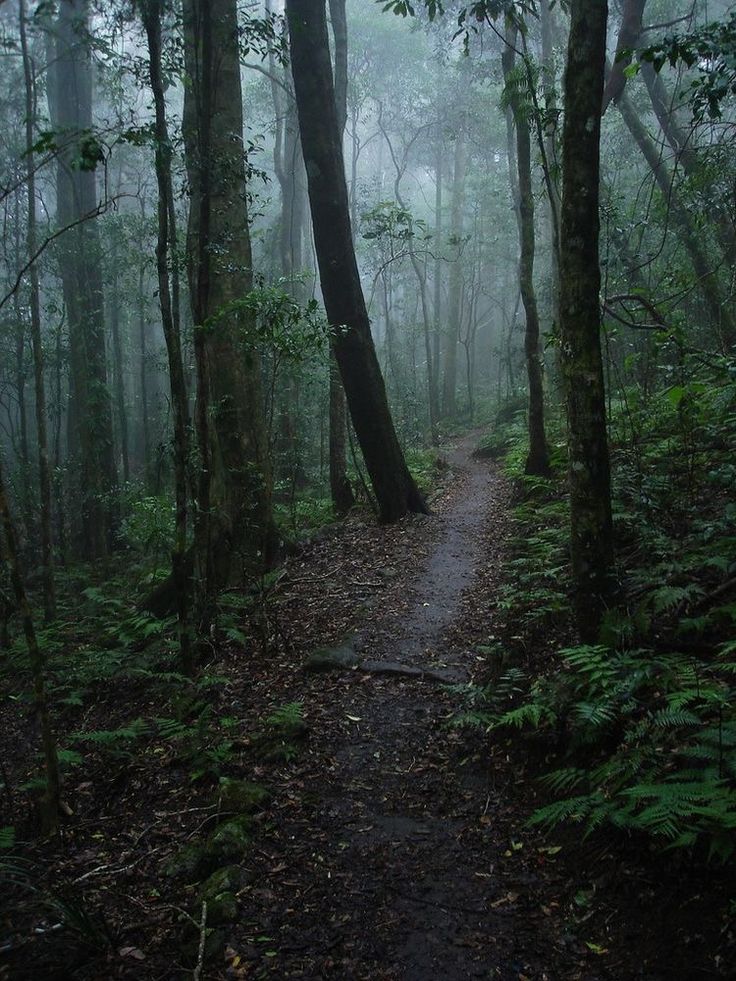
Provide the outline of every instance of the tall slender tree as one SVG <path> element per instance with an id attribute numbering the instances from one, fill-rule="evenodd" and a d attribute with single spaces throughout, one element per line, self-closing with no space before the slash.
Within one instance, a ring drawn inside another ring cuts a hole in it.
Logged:
<path id="1" fill-rule="evenodd" d="M 562 375 L 566 393 L 569 440 L 569 476 L 571 524 L 571 551 L 574 585 L 574 605 L 579 634 L 584 641 L 595 641 L 611 594 L 613 554 L 609 456 L 606 425 L 606 409 L 600 337 L 599 194 L 601 103 L 604 82 L 608 0 L 572 0 L 570 7 L 570 31 L 565 79 L 565 114 L 563 136 L 563 184 L 561 226 L 560 338 Z"/>
<path id="2" fill-rule="evenodd" d="M 445 417 L 453 418 L 456 414 L 457 360 L 463 301 L 463 264 L 459 255 L 451 266 L 449 276 L 449 292 L 447 321 L 443 334 L 444 343 L 442 356 L 443 368 L 442 412 Z M 464 231 L 465 188 L 467 160 L 467 137 L 465 131 L 465 119 L 461 116 L 456 133 L 454 157 L 451 214 L 451 233 L 455 242 L 461 244 Z"/>
<path id="3" fill-rule="evenodd" d="M 83 557 L 94 560 L 107 554 L 112 545 L 117 481 L 113 441 L 112 408 L 108 390 L 105 345 L 104 300 L 99 231 L 94 218 L 99 209 L 95 173 L 100 151 L 92 135 L 92 98 L 93 84 L 88 0 L 61 0 L 51 35 L 48 96 L 53 127 L 59 135 L 62 148 L 58 156 L 57 183 L 57 217 L 59 226 L 69 228 L 60 239 L 58 254 L 69 333 L 70 363 L 70 444 L 75 462 L 76 492 L 80 500 L 75 530 Z"/>
<path id="4" fill-rule="evenodd" d="M 334 330 L 334 347 L 354 427 L 377 499 L 382 520 L 394 521 L 409 511 L 426 512 L 426 504 L 410 474 L 396 434 L 371 333 L 353 245 L 341 137 L 336 106 L 324 0 L 287 0 L 286 9 L 289 28 L 292 71 L 296 94 L 303 152 L 307 171 L 310 202 L 322 291 L 328 318 Z"/>
<path id="5" fill-rule="evenodd" d="M 516 198 L 520 248 L 519 263 L 519 284 L 526 317 L 525 337 L 524 341 L 528 383 L 528 422 L 529 448 L 524 471 L 529 475 L 545 476 L 550 473 L 544 421 L 544 398 L 541 360 L 539 347 L 540 329 L 537 299 L 534 281 L 534 271 L 536 240 L 531 153 L 530 114 L 532 108 L 515 71 L 517 29 L 509 27 L 506 34 L 506 44 L 502 57 L 502 64 L 505 83 L 505 95 L 512 114 L 516 141 L 516 155 L 517 179 L 512 186 Z"/>
<path id="6" fill-rule="evenodd" d="M 55 614 L 55 598 L 51 520 L 51 480 L 48 449 L 46 396 L 41 321 L 40 284 L 37 264 L 33 261 L 29 269 L 31 338 L 34 370 L 35 405 L 40 501 L 41 554 L 43 574 L 44 613 L 49 621 Z M 37 237 L 35 165 L 33 152 L 37 102 L 34 65 L 28 41 L 25 0 L 19 0 L 19 28 L 25 80 L 25 109 L 27 220 L 27 247 L 29 258 L 35 257 L 37 248 Z"/>
<path id="7" fill-rule="evenodd" d="M 0 460 L 0 528 L 4 537 L 4 548 L 1 553 L 6 557 L 15 601 L 22 620 L 24 634 L 28 651 L 33 685 L 33 705 L 40 736 L 41 748 L 45 766 L 45 779 L 39 807 L 42 831 L 47 834 L 57 831 L 59 814 L 60 783 L 56 740 L 53 731 L 48 703 L 44 669 L 44 659 L 39 645 L 22 573 L 15 530 L 5 488 L 2 465 Z"/>
<path id="8" fill-rule="evenodd" d="M 329 384 L 329 464 L 331 496 L 335 509 L 340 513 L 346 512 L 354 504 L 354 495 L 347 473 L 347 413 L 346 400 L 333 344 L 330 345 Z M 334 83 L 339 132 L 343 138 L 347 120 L 348 74 L 348 30 L 345 0 L 329 0 L 330 17 L 334 42 Z"/>
<path id="9" fill-rule="evenodd" d="M 182 356 L 176 265 L 177 233 L 172 174 L 172 145 L 169 137 L 162 66 L 162 16 L 165 9 L 165 0 L 141 0 L 141 15 L 147 38 L 149 57 L 149 78 L 154 99 L 156 147 L 155 164 L 158 192 L 157 212 L 158 228 L 156 253 L 159 302 L 168 360 L 170 389 L 173 412 L 175 506 L 175 537 L 172 555 L 172 576 L 177 608 L 181 662 L 186 672 L 190 672 L 193 667 L 189 628 L 189 608 L 191 565 L 187 557 L 188 502 L 187 485 L 190 426 L 188 400 Z"/>

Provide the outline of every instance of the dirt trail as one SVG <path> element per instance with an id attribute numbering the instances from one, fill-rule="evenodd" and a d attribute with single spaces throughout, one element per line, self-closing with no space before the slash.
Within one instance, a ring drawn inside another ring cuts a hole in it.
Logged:
<path id="1" fill-rule="evenodd" d="M 256 957 L 258 932 L 272 939 L 272 959 L 260 961 L 264 974 L 280 977 L 465 981 L 469 978 L 530 979 L 600 977 L 584 967 L 585 958 L 571 949 L 549 903 L 554 894 L 554 870 L 537 874 L 538 863 L 523 851 L 524 832 L 492 769 L 464 762 L 462 736 L 445 724 L 457 701 L 440 685 L 428 679 L 353 673 L 306 680 L 305 715 L 314 728 L 309 758 L 295 770 L 289 789 L 291 803 L 282 807 L 244 893 L 243 928 L 234 946 Z M 469 679 L 477 662 L 466 638 L 467 621 L 492 585 L 485 580 L 490 548 L 502 536 L 506 491 L 500 478 L 470 455 L 476 441 L 468 436 L 449 455 L 449 463 L 461 473 L 430 523 L 429 545 L 412 581 L 396 585 L 395 597 L 404 596 L 403 608 L 374 610 L 371 622 L 358 629 L 354 646 L 364 656 L 417 667 L 449 669 L 457 679 Z"/>
<path id="2" fill-rule="evenodd" d="M 449 668 L 457 681 L 468 680 L 468 666 L 455 648 L 441 645 L 443 634 L 458 615 L 462 595 L 474 582 L 483 553 L 487 529 L 492 515 L 491 502 L 500 485 L 499 479 L 486 466 L 472 458 L 472 451 L 477 444 L 477 434 L 470 434 L 444 455 L 447 464 L 462 472 L 462 485 L 453 496 L 452 505 L 440 516 L 434 518 L 440 525 L 439 537 L 425 562 L 417 571 L 414 581 L 406 584 L 411 589 L 412 604 L 403 617 L 397 632 L 386 642 L 377 645 L 369 630 L 359 632 L 356 638 L 357 651 L 372 647 L 374 657 L 382 646 L 387 648 L 380 653 L 403 664 L 423 668 Z"/>

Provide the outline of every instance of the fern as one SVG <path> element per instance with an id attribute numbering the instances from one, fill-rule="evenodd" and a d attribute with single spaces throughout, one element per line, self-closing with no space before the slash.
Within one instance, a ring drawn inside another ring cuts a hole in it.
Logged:
<path id="1" fill-rule="evenodd" d="M 270 727 L 277 729 L 287 729 L 295 727 L 303 721 L 303 715 L 302 702 L 296 701 L 278 707 L 265 718 L 265 723 Z"/>

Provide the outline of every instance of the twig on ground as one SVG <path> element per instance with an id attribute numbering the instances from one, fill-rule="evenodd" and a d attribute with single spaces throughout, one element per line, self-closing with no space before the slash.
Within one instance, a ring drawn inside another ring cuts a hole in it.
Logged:
<path id="1" fill-rule="evenodd" d="M 198 954 L 197 964 L 193 972 L 193 981 L 200 981 L 201 974 L 203 966 L 206 935 L 207 911 L 207 902 L 203 900 L 201 918 L 199 926 L 200 932 Z"/>

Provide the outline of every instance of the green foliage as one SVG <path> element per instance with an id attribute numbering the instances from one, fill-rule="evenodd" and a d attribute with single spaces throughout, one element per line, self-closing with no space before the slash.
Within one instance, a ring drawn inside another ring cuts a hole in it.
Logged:
<path id="1" fill-rule="evenodd" d="M 174 535 L 174 523 L 175 517 L 173 504 L 167 497 L 141 496 L 130 495 L 125 517 L 121 523 L 119 534 L 121 542 L 147 564 L 153 563 L 154 567 L 167 561 L 171 551 Z"/>
<path id="2" fill-rule="evenodd" d="M 733 580 L 736 570 L 736 509 L 729 495 L 733 487 L 732 450 L 736 436 L 736 373 L 730 359 L 711 358 L 707 367 L 692 360 L 680 377 L 644 401 L 633 388 L 612 405 L 614 517 L 619 555 L 622 603 L 607 615 L 599 645 L 555 646 L 553 630 L 564 636 L 568 630 L 567 504 L 562 480 L 531 481 L 523 477 L 524 432 L 515 420 L 494 436 L 517 490 L 510 550 L 496 608 L 507 621 L 508 650 L 485 649 L 500 665 L 522 663 L 530 642 L 549 651 L 524 674 L 516 667 L 464 698 L 467 708 L 455 721 L 497 731 L 524 729 L 535 731 L 563 756 L 542 780 L 553 800 L 537 812 L 532 821 L 547 827 L 563 822 L 580 823 L 588 834 L 604 826 L 647 836 L 659 848 L 698 848 L 719 861 L 729 858 L 736 843 L 736 643 L 732 640 L 736 613 Z"/>
<path id="3" fill-rule="evenodd" d="M 424 493 L 428 492 L 436 481 L 440 462 L 435 451 L 417 447 L 407 447 L 405 454 L 407 465 L 412 475 L 420 488 Z"/>
<path id="4" fill-rule="evenodd" d="M 296 302 L 288 290 L 288 284 L 284 279 L 273 285 L 258 285 L 243 298 L 228 303 L 209 318 L 203 329 L 207 331 L 214 331 L 222 321 L 237 318 L 245 345 L 248 350 L 259 350 L 264 348 L 280 361 L 299 363 L 324 352 L 329 338 L 329 327 L 315 300 L 311 299 L 303 306 Z"/>
<path id="5" fill-rule="evenodd" d="M 252 741 L 259 757 L 265 761 L 274 763 L 289 762 L 298 755 L 300 746 L 306 737 L 308 730 L 303 718 L 303 707 L 301 701 L 296 701 L 276 707 L 263 720 L 262 729 L 253 735 Z"/>
<path id="6" fill-rule="evenodd" d="M 700 121 L 707 115 L 710 119 L 720 119 L 723 111 L 722 104 L 728 97 L 736 92 L 736 12 L 731 11 L 725 20 L 708 24 L 691 33 L 669 36 L 639 52 L 638 56 L 641 61 L 649 62 L 658 73 L 667 63 L 674 68 L 681 65 L 696 71 L 696 77 L 691 81 L 685 95 L 692 103 L 695 120 Z"/>
<path id="7" fill-rule="evenodd" d="M 297 494 L 288 502 L 277 502 L 274 506 L 274 516 L 280 528 L 284 528 L 289 534 L 298 536 L 315 530 L 335 520 L 335 515 L 332 502 L 329 498 Z"/>
<path id="8" fill-rule="evenodd" d="M 401 243 L 405 243 L 417 237 L 419 232 L 423 238 L 427 235 L 426 223 L 419 219 L 414 218 L 410 211 L 392 201 L 383 201 L 361 216 L 361 235 L 363 239 L 370 240 L 384 238 Z"/>
<path id="9" fill-rule="evenodd" d="M 100 752 L 104 752 L 119 758 L 132 756 L 131 744 L 135 743 L 148 732 L 149 726 L 142 718 L 137 718 L 127 724 L 111 730 L 96 730 L 72 733 L 70 739 L 76 742 L 89 744 Z"/>
<path id="10" fill-rule="evenodd" d="M 728 859 L 736 843 L 736 696 L 732 673 L 719 664 L 698 661 L 682 653 L 658 654 L 650 650 L 615 651 L 600 645 L 584 645 L 559 651 L 560 666 L 550 678 L 537 678 L 517 706 L 505 710 L 496 692 L 518 690 L 518 675 L 502 678 L 497 691 L 487 696 L 488 708 L 483 721 L 492 729 L 529 727 L 556 737 L 565 732 L 567 753 L 573 759 L 585 758 L 587 765 L 570 764 L 545 775 L 542 782 L 559 799 L 537 810 L 531 822 L 549 827 L 567 821 L 583 824 L 587 835 L 605 823 L 624 831 L 644 833 L 664 847 L 691 847 L 705 841 L 713 858 Z"/>
<path id="11" fill-rule="evenodd" d="M 303 707 L 300 701 L 287 703 L 274 709 L 264 720 L 267 726 L 278 731 L 279 730 L 289 729 L 299 725 L 303 722 Z"/>
<path id="12" fill-rule="evenodd" d="M 234 718 L 217 716 L 213 705 L 194 693 L 182 695 L 173 702 L 174 716 L 157 718 L 155 722 L 159 738 L 170 744 L 178 760 L 189 769 L 189 779 L 194 782 L 205 778 L 219 780 L 224 769 L 233 759 L 233 738 L 227 734 L 237 722 Z"/>

